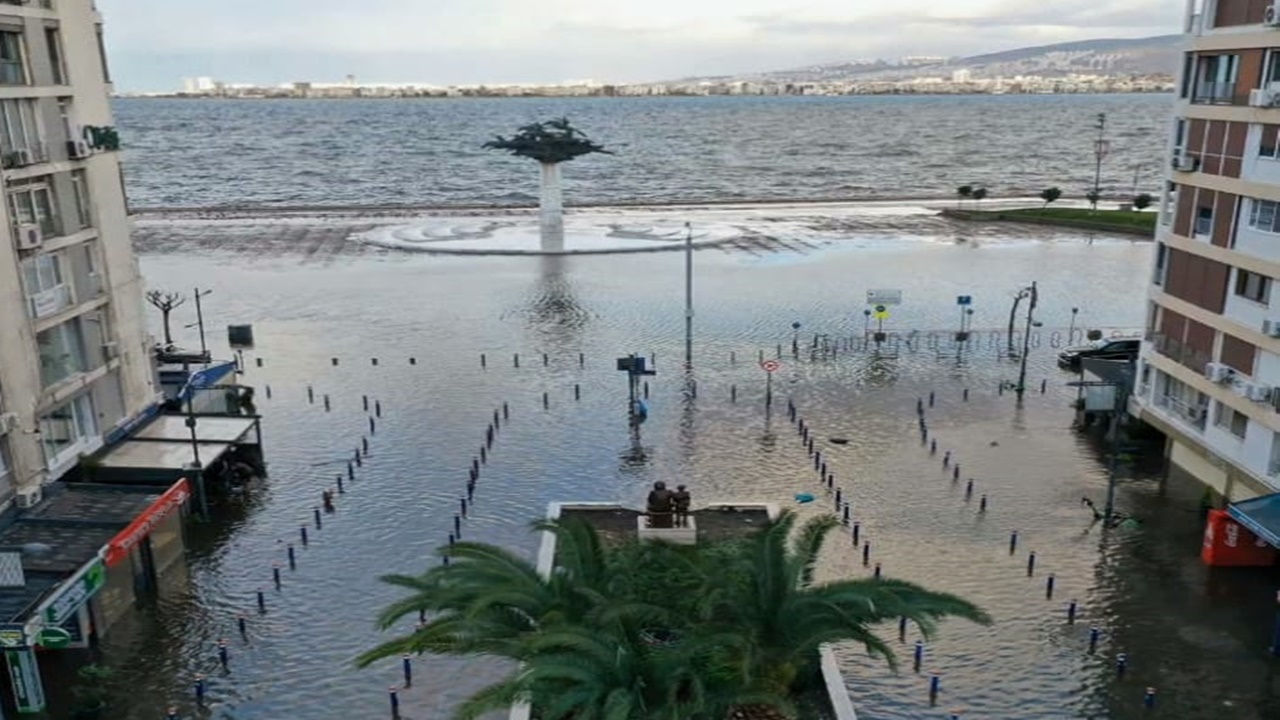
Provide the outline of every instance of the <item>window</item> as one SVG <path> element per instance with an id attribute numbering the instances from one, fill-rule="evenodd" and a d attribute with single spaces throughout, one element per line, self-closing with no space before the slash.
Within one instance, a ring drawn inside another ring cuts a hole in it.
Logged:
<path id="1" fill-rule="evenodd" d="M 1198 62 L 1197 83 L 1194 101 L 1214 103 L 1232 101 L 1238 73 L 1239 59 L 1237 55 L 1210 55 L 1200 57 Z"/>
<path id="2" fill-rule="evenodd" d="M 1249 421 L 1247 416 L 1218 401 L 1216 404 L 1215 425 L 1228 431 L 1233 435 L 1241 439 L 1245 438 Z"/>
<path id="3" fill-rule="evenodd" d="M 111 79 L 109 69 L 102 25 L 96 26 L 96 36 L 104 82 L 110 83 Z"/>
<path id="4" fill-rule="evenodd" d="M 82 330 L 78 319 L 73 319 L 37 334 L 41 379 L 44 387 L 49 387 L 77 373 L 83 372 L 88 369 Z"/>
<path id="5" fill-rule="evenodd" d="M 1271 83 L 1280 82 L 1280 53 L 1273 50 L 1268 50 L 1260 86 L 1264 88 Z"/>
<path id="6" fill-rule="evenodd" d="M 1162 285 L 1167 274 L 1167 259 L 1168 253 L 1167 246 L 1163 243 L 1157 242 L 1157 248 L 1153 282 L 1156 285 Z"/>
<path id="7" fill-rule="evenodd" d="M 96 424 L 91 396 L 86 393 L 40 418 L 40 439 L 44 449 L 47 464 L 52 466 L 72 456 L 96 434 Z"/>
<path id="8" fill-rule="evenodd" d="M 28 81 L 24 60 L 23 41 L 23 36 L 21 32 L 9 31 L 0 31 L 0 85 L 27 85 Z"/>
<path id="9" fill-rule="evenodd" d="M 66 278 L 60 256 L 53 254 L 44 254 L 23 262 L 21 266 L 25 292 L 28 301 L 30 314 L 34 318 L 40 318 L 52 315 L 72 305 L 74 299 L 70 286 L 66 282 Z"/>
<path id="10" fill-rule="evenodd" d="M 1251 204 L 1248 225 L 1254 229 L 1266 232 L 1280 233 L 1280 203 L 1271 201 L 1252 199 Z"/>
<path id="11" fill-rule="evenodd" d="M 21 149 L 30 150 L 42 156 L 43 137 L 38 120 L 36 100 L 30 99 L 12 99 L 10 100 L 0 100 L 0 149 L 7 153 Z"/>
<path id="12" fill-rule="evenodd" d="M 58 85 L 68 84 L 66 68 L 63 56 L 59 28 L 45 28 L 46 45 L 52 72 L 53 84 Z"/>
<path id="13" fill-rule="evenodd" d="M 9 203 L 12 216 L 18 224 L 37 224 L 46 236 L 56 236 L 60 234 L 59 224 L 54 211 L 56 204 L 46 176 L 28 182 L 16 181 L 10 183 Z"/>
<path id="14" fill-rule="evenodd" d="M 1280 125 L 1271 125 L 1265 124 L 1261 126 L 1258 156 L 1261 158 L 1276 159 L 1280 159 Z M 1280 58 L 1280 52 L 1276 54 Z"/>
<path id="15" fill-rule="evenodd" d="M 1270 278 L 1259 274 L 1246 271 L 1242 269 L 1237 269 L 1236 274 L 1235 294 L 1255 302 L 1266 304 L 1269 298 Z"/>
<path id="16" fill-rule="evenodd" d="M 1213 221 L 1213 207 L 1198 207 L 1197 211 L 1194 229 L 1194 235 L 1207 235 L 1211 234 Z"/>
<path id="17" fill-rule="evenodd" d="M 76 211 L 76 220 L 78 224 L 78 229 L 93 227 L 92 209 L 88 192 L 88 183 L 84 170 L 78 170 L 71 173 L 71 181 Z"/>

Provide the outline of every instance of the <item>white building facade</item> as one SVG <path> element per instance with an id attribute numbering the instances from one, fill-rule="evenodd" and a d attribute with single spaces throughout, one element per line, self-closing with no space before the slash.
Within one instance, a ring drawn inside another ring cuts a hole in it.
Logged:
<path id="1" fill-rule="evenodd" d="M 54 481 L 157 402 L 157 393 L 143 319 L 143 285 L 133 252 L 110 103 L 111 82 L 102 41 L 102 18 L 91 0 L 0 0 L 0 182 L 5 194 L 0 225 L 0 506 L 34 503 L 43 484 Z"/>

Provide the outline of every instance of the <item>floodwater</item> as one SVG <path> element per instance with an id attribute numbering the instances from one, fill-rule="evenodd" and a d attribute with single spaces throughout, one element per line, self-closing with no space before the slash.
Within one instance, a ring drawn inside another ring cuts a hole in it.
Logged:
<path id="1" fill-rule="evenodd" d="M 1198 494 L 1183 480 L 1139 473 L 1119 486 L 1119 506 L 1142 520 L 1138 529 L 1102 531 L 1079 500 L 1105 496 L 1106 469 L 1095 442 L 1072 431 L 1070 376 L 1053 367 L 1053 357 L 1077 306 L 1080 327 L 1140 327 L 1151 244 L 1006 226 L 983 230 L 983 243 L 957 242 L 953 235 L 900 233 L 892 242 L 833 242 L 799 251 L 704 250 L 696 253 L 695 399 L 686 399 L 679 365 L 683 346 L 683 258 L 679 253 L 551 258 L 421 256 L 387 250 L 314 256 L 262 236 L 263 252 L 251 257 L 252 238 L 237 235 L 231 250 L 192 238 L 218 234 L 208 226 L 186 233 L 174 226 L 182 252 L 163 252 L 159 236 L 143 244 L 142 268 L 152 287 L 214 290 L 203 302 L 213 348 L 225 353 L 224 325 L 252 322 L 258 346 L 245 355 L 245 383 L 257 385 L 271 479 L 243 501 L 224 501 L 215 524 L 192 529 L 189 583 L 175 582 L 137 624 L 116 634 L 106 650 L 123 672 L 115 719 L 153 720 L 171 703 L 193 717 L 192 683 L 197 673 L 209 675 L 209 707 L 198 716 L 244 720 L 377 718 L 389 716 L 387 688 L 401 680 L 397 661 L 357 671 L 350 659 L 380 640 L 372 619 L 398 592 L 375 581 L 383 573 L 412 573 L 438 562 L 430 552 L 445 541 L 492 413 L 506 403 L 511 411 L 483 470 L 463 537 L 501 543 L 533 556 L 537 541 L 527 527 L 553 500 L 615 500 L 638 504 L 653 480 L 688 482 L 697 501 L 744 500 L 778 502 L 807 516 L 832 508 L 783 408 L 790 397 L 820 438 L 848 437 L 848 445 L 819 443 L 885 573 L 967 596 L 996 617 L 990 629 L 949 621 L 928 649 L 922 675 L 911 672 L 909 633 L 897 676 L 853 646 L 839 651 L 849 689 L 864 720 L 923 718 L 1137 718 L 1146 686 L 1158 688 L 1158 713 L 1166 717 L 1262 719 L 1280 716 L 1275 662 L 1267 657 L 1275 579 L 1255 570 L 1208 571 L 1199 564 Z M 489 660 L 416 659 L 413 688 L 400 692 L 405 719 L 435 720 L 503 669 Z M 864 331 L 865 292 L 873 287 L 903 290 L 885 329 L 924 333 L 892 358 L 840 351 L 834 358 L 789 357 L 795 321 L 802 347 L 823 333 L 835 345 Z M 1042 328 L 1029 356 L 1030 391 L 1022 408 L 996 387 L 1018 373 L 987 333 L 1005 325 L 1013 291 L 1038 280 Z M 632 352 L 655 356 L 650 415 L 636 448 L 626 426 L 626 382 L 614 359 Z M 975 346 L 961 355 L 929 349 L 929 331 L 953 331 L 960 320 L 955 296 L 973 295 Z M 310 516 L 364 436 L 371 452 L 318 531 Z M 869 575 L 844 531 L 833 536 L 821 572 L 826 578 Z M 775 413 L 765 413 L 759 354 L 782 344 Z M 276 591 L 270 572 L 308 524 L 311 540 Z M 933 458 L 919 442 L 915 403 L 936 392 L 926 418 L 940 448 Z M 219 669 L 214 646 L 220 637 L 230 641 L 230 670 Z M 963 466 L 959 484 L 940 465 L 946 450 Z M 943 677 L 938 706 L 928 704 L 929 672 Z M 373 436 L 361 396 L 382 408 Z M 1130 657 L 1127 676 L 1117 680 L 1113 657 L 1121 651 Z M 1104 632 L 1096 654 L 1087 653 L 1088 627 Z M 1064 607 L 1079 600 L 1080 619 L 1068 626 Z M 820 501 L 799 507 L 791 497 L 802 490 Z M 255 611 L 255 590 L 266 591 L 267 613 Z M 1027 551 L 1037 552 L 1035 577 L 1026 577 Z M 1022 539 L 1011 557 L 1007 537 L 1016 528 Z M 1046 600 L 1044 582 L 1054 573 L 1057 593 Z M 248 638 L 235 631 L 240 613 L 247 614 Z M 964 484 L 972 476 L 976 493 L 966 502 Z"/>

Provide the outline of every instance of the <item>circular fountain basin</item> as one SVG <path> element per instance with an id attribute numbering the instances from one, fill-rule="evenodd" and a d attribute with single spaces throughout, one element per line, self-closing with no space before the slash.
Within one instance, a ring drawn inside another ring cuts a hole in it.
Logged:
<path id="1" fill-rule="evenodd" d="M 553 255 L 606 254 L 667 251 L 685 249 L 688 231 L 678 220 L 628 223 L 566 219 L 564 235 L 544 243 L 537 220 L 499 220 L 479 218 L 431 218 L 408 224 L 381 227 L 355 235 L 357 240 L 377 246 L 424 253 L 470 255 Z M 743 235 L 738 227 L 722 225 L 701 225 L 692 232 L 692 244 L 696 247 L 712 246 Z"/>

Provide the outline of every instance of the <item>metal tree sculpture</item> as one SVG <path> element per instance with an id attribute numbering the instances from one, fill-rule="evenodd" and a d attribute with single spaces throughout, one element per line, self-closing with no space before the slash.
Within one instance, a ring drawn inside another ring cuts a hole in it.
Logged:
<path id="1" fill-rule="evenodd" d="M 511 137 L 498 136 L 482 145 L 486 149 L 502 150 L 516 156 L 536 160 L 541 167 L 540 224 L 544 249 L 563 240 L 563 202 L 559 164 L 570 161 L 580 156 L 594 153 L 613 154 L 571 125 L 567 118 L 524 125 Z"/>
<path id="2" fill-rule="evenodd" d="M 184 303 L 186 299 L 181 293 L 152 290 L 146 293 L 145 297 L 147 302 L 157 308 L 162 314 L 162 318 L 165 342 L 166 347 L 173 344 L 171 336 L 170 315 L 173 310 Z"/>

